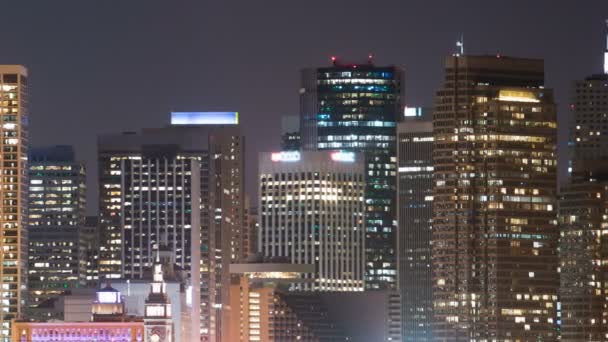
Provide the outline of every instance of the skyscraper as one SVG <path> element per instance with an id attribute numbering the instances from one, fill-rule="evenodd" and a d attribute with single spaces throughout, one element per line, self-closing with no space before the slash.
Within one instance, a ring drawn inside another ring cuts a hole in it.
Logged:
<path id="1" fill-rule="evenodd" d="M 445 59 L 445 84 L 437 93 L 433 122 L 434 132 L 433 156 L 434 168 L 432 250 L 434 317 L 433 335 L 436 341 L 525 341 L 536 340 L 551 341 L 556 339 L 556 313 L 558 284 L 557 257 L 558 231 L 556 225 L 556 168 L 557 120 L 552 90 L 544 88 L 544 64 L 542 60 L 514 58 L 499 56 L 454 56 Z"/>
<path id="2" fill-rule="evenodd" d="M 33 307 L 72 289 L 86 286 L 87 280 L 86 237 L 84 231 L 86 198 L 85 169 L 83 164 L 75 160 L 74 151 L 71 146 L 55 146 L 51 147 L 29 149 L 28 231 L 29 237 L 28 273 L 29 287 L 29 305 Z"/>
<path id="3" fill-rule="evenodd" d="M 398 124 L 397 133 L 397 148 L 398 170 L 397 186 L 398 192 L 398 237 L 399 265 L 399 288 L 401 296 L 401 310 L 403 341 L 431 341 L 432 301 L 431 246 L 432 210 L 433 188 L 433 162 L 432 158 L 433 144 L 433 126 L 431 120 L 419 120 L 410 118 L 406 121 Z"/>
<path id="4" fill-rule="evenodd" d="M 396 124 L 403 109 L 401 104 L 403 91 L 402 83 L 403 73 L 398 67 L 379 67 L 372 64 L 371 57 L 368 63 L 357 64 L 343 63 L 333 57 L 333 66 L 314 69 L 306 69 L 302 71 L 302 83 L 300 91 L 301 109 L 300 125 L 302 147 L 306 150 L 341 150 L 365 153 L 367 182 L 366 195 L 366 221 L 365 225 L 366 239 L 366 286 L 370 289 L 395 288 L 397 275 L 396 236 L 395 216 L 396 212 L 396 169 L 395 146 Z"/>
<path id="5" fill-rule="evenodd" d="M 301 149 L 300 126 L 300 120 L 299 116 L 293 115 L 282 117 L 281 124 L 281 151 L 296 151 Z"/>
<path id="6" fill-rule="evenodd" d="M 99 225 L 99 221 L 97 216 L 86 216 L 83 229 L 83 232 L 85 244 L 86 276 L 87 287 L 97 287 L 99 279 L 99 248 L 100 244 Z"/>
<path id="7" fill-rule="evenodd" d="M 267 258 L 284 258 L 294 264 L 315 264 L 315 273 L 308 276 L 312 282 L 298 284 L 300 290 L 335 291 L 362 291 L 364 287 L 364 195 L 365 179 L 362 155 L 351 152 L 310 151 L 304 152 L 289 151 L 261 154 L 259 164 L 260 191 L 259 214 L 259 249 Z"/>
<path id="8" fill-rule="evenodd" d="M 188 271 L 191 278 L 193 300 L 200 300 L 200 306 L 194 305 L 193 319 L 200 320 L 201 341 L 220 341 L 221 324 L 227 324 L 228 308 L 227 288 L 229 284 L 228 266 L 231 260 L 238 260 L 246 248 L 237 245 L 244 240 L 241 235 L 243 227 L 243 156 L 244 141 L 237 125 L 238 113 L 208 113 L 172 113 L 172 126 L 155 129 L 146 129 L 139 133 L 112 134 L 98 137 L 100 177 L 100 279 L 141 278 L 146 268 L 150 268 L 154 260 L 153 245 L 174 251 L 176 263 Z M 191 324 L 198 327 L 198 321 Z"/>
<path id="9" fill-rule="evenodd" d="M 569 182 L 560 191 L 559 213 L 560 235 L 560 269 L 561 337 L 563 341 L 598 341 L 608 339 L 608 301 L 606 294 L 608 287 L 606 280 L 608 273 L 608 243 L 604 237 L 608 232 L 608 141 L 608 67 L 603 74 L 593 75 L 574 83 L 569 145 L 570 149 Z M 605 52 L 605 62 L 608 66 L 608 52 Z"/>
<path id="10" fill-rule="evenodd" d="M 2 238 L 2 262 L 0 266 L 2 299 L 0 303 L 0 341 L 9 341 L 11 332 L 10 321 L 20 315 L 26 305 L 27 287 L 27 160 L 28 134 L 28 73 L 25 67 L 18 65 L 0 65 L 0 114 L 2 118 L 2 162 L 0 166 L 2 177 L 0 184 L 0 198 L 2 202 L 2 210 L 0 216 L 0 234 Z"/>

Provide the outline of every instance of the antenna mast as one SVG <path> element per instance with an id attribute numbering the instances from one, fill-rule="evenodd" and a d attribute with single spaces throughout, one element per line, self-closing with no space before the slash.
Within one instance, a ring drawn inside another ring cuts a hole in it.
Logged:
<path id="1" fill-rule="evenodd" d="M 459 49 L 460 50 L 458 54 L 457 52 L 458 55 L 463 56 L 464 54 L 464 37 L 462 33 L 460 37 L 460 38 L 456 43 L 456 45 Z"/>

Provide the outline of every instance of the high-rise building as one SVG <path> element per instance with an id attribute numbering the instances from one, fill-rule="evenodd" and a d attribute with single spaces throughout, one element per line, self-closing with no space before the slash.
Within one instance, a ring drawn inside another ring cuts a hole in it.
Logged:
<path id="1" fill-rule="evenodd" d="M 398 218 L 399 286 L 401 298 L 401 325 L 403 341 L 431 341 L 432 305 L 431 242 L 433 185 L 433 128 L 432 121 L 423 119 L 408 118 L 409 120 L 399 123 L 397 130 L 397 153 L 398 175 L 397 179 L 398 199 Z"/>
<path id="2" fill-rule="evenodd" d="M 99 240 L 100 236 L 99 233 L 99 221 L 97 216 L 87 216 L 85 219 L 84 226 L 82 232 L 85 244 L 86 278 L 87 287 L 97 287 L 99 280 L 99 249 L 100 245 Z"/>
<path id="3" fill-rule="evenodd" d="M 343 63 L 333 57 L 333 66 L 303 70 L 300 93 L 301 105 L 301 145 L 306 150 L 340 150 L 365 153 L 367 182 L 366 199 L 365 247 L 366 251 L 366 286 L 370 289 L 395 288 L 397 282 L 396 221 L 396 123 L 404 110 L 401 104 L 403 96 L 403 73 L 397 66 L 381 67 L 373 65 L 371 59 L 366 63 L 357 64 Z"/>
<path id="4" fill-rule="evenodd" d="M 556 224 L 556 171 L 557 119 L 552 90 L 544 88 L 544 61 L 535 59 L 512 58 L 501 56 L 455 56 L 447 57 L 445 64 L 445 83 L 437 93 L 433 122 L 434 132 L 433 155 L 434 170 L 432 244 L 432 257 L 434 316 L 433 337 L 440 341 L 504 341 L 557 340 L 556 313 L 559 280 L 557 258 L 558 230 Z"/>
<path id="5" fill-rule="evenodd" d="M 296 285 L 302 290 L 341 291 L 362 291 L 364 287 L 364 197 L 365 177 L 362 155 L 351 152 L 310 151 L 303 152 L 288 151 L 287 152 L 261 153 L 259 163 L 260 196 L 259 209 L 259 248 L 263 255 L 270 258 L 282 257 L 295 264 L 312 264 L 316 266 L 315 274 L 309 275 L 313 281 Z"/>
<path id="6" fill-rule="evenodd" d="M 2 238 L 2 262 L 0 266 L 0 288 L 2 288 L 2 301 L 0 301 L 0 341 L 5 342 L 10 340 L 10 320 L 20 315 L 26 306 L 27 286 L 27 160 L 28 134 L 28 73 L 25 67 L 18 65 L 0 65 L 0 115 L 2 119 L 2 146 L 0 170 L 2 177 L 0 181 L 0 199 L 2 203 L 2 208 L 0 216 L 0 234 Z"/>
<path id="7" fill-rule="evenodd" d="M 300 118 L 295 115 L 282 117 L 281 124 L 281 150 L 286 151 L 296 151 L 301 149 L 300 128 Z"/>
<path id="8" fill-rule="evenodd" d="M 608 242 L 603 238 L 608 232 L 608 141 L 608 68 L 604 74 L 590 76 L 585 79 L 574 82 L 574 87 L 571 108 L 572 112 L 569 144 L 570 150 L 569 183 L 560 190 L 559 214 L 560 236 L 559 254 L 560 258 L 560 281 L 561 322 L 560 331 L 562 341 L 599 341 L 608 339 L 608 299 L 605 295 L 608 291 Z M 608 51 L 604 59 L 608 66 Z"/>
<path id="9" fill-rule="evenodd" d="M 153 249 L 155 245 L 174 251 L 176 263 L 188 271 L 191 280 L 193 300 L 200 301 L 200 305 L 193 305 L 192 320 L 200 320 L 201 341 L 220 341 L 221 324 L 228 324 L 228 292 L 229 281 L 228 266 L 231 260 L 238 260 L 245 248 L 237 245 L 243 241 L 243 158 L 244 139 L 238 130 L 238 113 L 181 113 L 172 113 L 171 125 L 164 128 L 146 129 L 139 133 L 112 134 L 98 137 L 100 177 L 100 228 L 101 242 L 99 262 L 100 280 L 121 278 L 132 279 L 142 278 L 145 269 L 151 267 L 154 260 Z M 198 326 L 199 322 L 192 321 L 192 326 Z"/>
<path id="10" fill-rule="evenodd" d="M 71 146 L 54 146 L 52 147 L 33 148 L 29 150 L 28 229 L 29 241 L 28 268 L 29 306 L 34 307 L 51 298 L 56 297 L 72 289 L 86 286 L 87 281 L 86 238 L 84 232 L 86 198 L 85 171 L 84 164 L 75 160 L 74 151 Z"/>
<path id="11" fill-rule="evenodd" d="M 560 263 L 560 293 L 561 313 L 560 332 L 562 341 L 602 341 L 608 339 L 608 324 L 605 318 L 608 314 L 608 301 L 605 294 L 608 287 L 605 279 L 608 274 L 608 245 L 601 235 L 608 234 L 608 172 L 599 173 L 595 172 L 586 179 L 580 178 L 572 181 L 561 189 L 559 205 L 560 243 L 559 249 Z"/>

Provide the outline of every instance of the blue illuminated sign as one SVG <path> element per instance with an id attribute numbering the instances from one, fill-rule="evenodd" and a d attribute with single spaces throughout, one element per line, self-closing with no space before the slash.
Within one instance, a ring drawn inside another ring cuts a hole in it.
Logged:
<path id="1" fill-rule="evenodd" d="M 223 124 L 228 125 L 234 125 L 238 124 L 238 112 L 171 112 L 171 125 L 221 125 Z"/>

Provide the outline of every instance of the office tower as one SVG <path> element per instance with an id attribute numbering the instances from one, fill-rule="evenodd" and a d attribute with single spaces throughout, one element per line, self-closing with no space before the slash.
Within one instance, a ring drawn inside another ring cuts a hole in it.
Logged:
<path id="1" fill-rule="evenodd" d="M 0 217 L 3 252 L 0 267 L 2 295 L 3 299 L 0 304 L 0 341 L 8 341 L 10 337 L 10 320 L 22 314 L 22 310 L 26 305 L 27 287 L 27 211 L 27 172 L 28 122 L 28 96 L 27 69 L 19 65 L 0 65 L 0 114 L 2 118 L 2 146 L 1 183 L 0 198 L 2 202 L 2 211 Z"/>
<path id="2" fill-rule="evenodd" d="M 570 135 L 569 145 L 570 149 L 570 178 L 568 184 L 561 188 L 559 206 L 560 241 L 559 250 L 560 264 L 561 340 L 566 341 L 599 341 L 608 339 L 608 301 L 606 294 L 608 287 L 606 280 L 608 273 L 608 245 L 604 237 L 608 232 L 608 150 L 608 99 L 608 67 L 603 74 L 590 76 L 585 79 L 574 82 L 571 110 Z M 604 61 L 608 66 L 608 51 Z"/>
<path id="3" fill-rule="evenodd" d="M 284 258 L 295 264 L 313 264 L 317 267 L 310 283 L 297 284 L 298 289 L 305 290 L 336 291 L 362 291 L 364 287 L 364 198 L 365 176 L 362 155 L 351 152 L 309 151 L 304 152 L 288 151 L 287 152 L 261 153 L 259 162 L 260 196 L 259 248 L 263 255 L 270 258 Z"/>
<path id="4" fill-rule="evenodd" d="M 433 186 L 433 128 L 432 121 L 423 119 L 419 116 L 413 116 L 398 124 L 397 131 L 397 151 L 398 175 L 397 179 L 398 199 L 398 218 L 399 288 L 401 296 L 402 341 L 431 341 L 432 303 L 431 242 Z"/>
<path id="5" fill-rule="evenodd" d="M 291 116 L 286 116 L 282 117 L 281 122 L 281 150 L 286 151 L 296 151 L 301 149 L 300 128 L 300 118 L 296 114 Z"/>
<path id="6" fill-rule="evenodd" d="M 73 148 L 69 146 L 54 146 L 30 149 L 28 171 L 29 178 L 28 201 L 28 232 L 29 236 L 28 275 L 29 305 L 34 308 L 49 299 L 56 297 L 72 289 L 86 286 L 87 280 L 86 247 L 84 231 L 86 198 L 85 171 L 83 163 L 76 161 Z"/>
<path id="7" fill-rule="evenodd" d="M 556 340 L 556 313 L 558 284 L 557 257 L 558 230 L 556 224 L 556 168 L 557 120 L 552 90 L 544 88 L 544 64 L 542 60 L 514 58 L 499 56 L 455 56 L 445 59 L 445 84 L 437 93 L 433 122 L 434 132 L 433 156 L 434 168 L 432 254 L 434 316 L 433 337 L 440 341 L 505 341 Z"/>
<path id="8" fill-rule="evenodd" d="M 303 150 L 340 150 L 356 152 L 365 152 L 367 181 L 366 200 L 365 246 L 366 250 L 366 286 L 370 289 L 395 288 L 397 282 L 396 227 L 396 172 L 395 168 L 396 160 L 396 123 L 399 119 L 403 110 L 401 103 L 403 96 L 403 72 L 397 67 L 380 67 L 373 64 L 371 59 L 366 63 L 356 64 L 344 63 L 332 57 L 333 66 L 303 70 L 300 93 L 301 107 L 301 138 Z"/>
<path id="9" fill-rule="evenodd" d="M 200 326 L 201 341 L 220 341 L 221 324 L 227 324 L 229 275 L 228 268 L 231 259 L 238 258 L 242 247 L 234 247 L 242 240 L 241 233 L 243 213 L 243 157 L 244 139 L 238 130 L 238 113 L 180 113 L 172 113 L 171 125 L 165 128 L 145 129 L 141 132 L 105 135 L 98 138 L 100 189 L 100 280 L 124 278 L 137 279 L 142 277 L 146 269 L 152 267 L 154 245 L 174 251 L 176 264 L 188 271 L 191 280 L 193 301 L 200 301 L 200 306 L 193 303 L 192 326 Z"/>
<path id="10" fill-rule="evenodd" d="M 84 237 L 85 246 L 86 276 L 86 281 L 87 287 L 98 287 L 99 277 L 99 249 L 100 245 L 99 241 L 100 237 L 99 232 L 99 221 L 97 216 L 86 216 L 82 233 Z"/>

